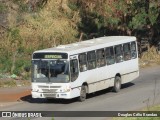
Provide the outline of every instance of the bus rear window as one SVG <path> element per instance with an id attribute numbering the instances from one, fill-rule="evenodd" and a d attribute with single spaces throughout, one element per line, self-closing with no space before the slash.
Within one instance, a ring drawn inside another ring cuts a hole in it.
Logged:
<path id="1" fill-rule="evenodd" d="M 131 42 L 131 55 L 133 59 L 136 58 L 137 58 L 136 46 L 136 42 Z"/>

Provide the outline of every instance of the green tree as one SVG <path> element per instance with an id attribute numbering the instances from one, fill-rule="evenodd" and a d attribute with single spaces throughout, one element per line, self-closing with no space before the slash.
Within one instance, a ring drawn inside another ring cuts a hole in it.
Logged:
<path id="1" fill-rule="evenodd" d="M 94 35 L 98 37 L 100 36 L 107 35 L 135 35 L 135 32 L 145 28 L 145 29 L 149 29 L 150 31 L 154 31 L 154 26 L 157 22 L 157 19 L 160 12 L 159 10 L 158 1 L 156 0 L 95 0 L 91 1 L 87 0 L 86 1 L 82 0 L 70 0 L 70 2 L 74 7 L 70 8 L 77 8 L 80 12 L 81 17 L 81 21 L 79 24 L 79 30 L 83 32 L 88 38 L 93 37 L 92 35 Z"/>

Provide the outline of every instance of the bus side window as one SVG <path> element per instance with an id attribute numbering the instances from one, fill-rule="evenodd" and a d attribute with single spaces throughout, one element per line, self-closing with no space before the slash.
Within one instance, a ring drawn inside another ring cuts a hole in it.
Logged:
<path id="1" fill-rule="evenodd" d="M 96 56 L 95 51 L 92 51 L 87 53 L 88 66 L 88 70 L 90 70 L 96 68 Z"/>
<path id="2" fill-rule="evenodd" d="M 124 45 L 123 43 L 123 47 L 124 57 L 125 62 L 126 61 L 131 59 L 131 54 L 130 47 L 130 43 L 125 43 Z"/>
<path id="3" fill-rule="evenodd" d="M 123 60 L 123 54 L 122 45 L 116 45 L 115 48 L 115 53 L 116 59 L 116 63 L 122 62 Z"/>
<path id="4" fill-rule="evenodd" d="M 107 65 L 110 65 L 115 63 L 115 58 L 114 51 L 113 47 L 108 47 L 108 49 L 107 47 L 105 51 L 106 53 L 106 59 Z"/>
<path id="5" fill-rule="evenodd" d="M 72 83 L 74 81 L 78 78 L 79 71 L 78 73 L 78 60 L 76 59 L 72 60 L 70 62 L 70 69 L 71 75 L 71 79 Z"/>
<path id="6" fill-rule="evenodd" d="M 135 42 L 131 42 L 131 56 L 133 59 L 137 58 L 136 45 L 136 43 Z"/>
<path id="7" fill-rule="evenodd" d="M 85 53 L 83 53 L 79 55 L 79 66 L 80 72 L 86 71 L 87 69 L 87 57 Z"/>
<path id="8" fill-rule="evenodd" d="M 97 67 L 100 67 L 105 66 L 105 60 L 104 49 L 100 49 L 96 51 L 97 59 Z"/>

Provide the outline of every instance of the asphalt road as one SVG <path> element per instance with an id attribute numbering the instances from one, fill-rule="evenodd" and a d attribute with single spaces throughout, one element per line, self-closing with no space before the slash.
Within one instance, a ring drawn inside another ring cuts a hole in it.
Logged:
<path id="1" fill-rule="evenodd" d="M 7 108 L 0 108 L 0 111 L 128 111 L 141 110 L 142 108 L 160 103 L 160 66 L 156 66 L 154 67 L 150 67 L 143 69 L 140 70 L 140 74 L 139 78 L 136 79 L 130 83 L 123 85 L 121 91 L 118 93 L 114 93 L 111 88 L 98 92 L 89 95 L 86 101 L 82 102 L 78 102 L 77 99 L 69 100 L 58 100 L 48 101 L 44 99 L 34 99 L 34 100 L 29 96 L 22 98 L 23 102 L 10 106 L 5 107 Z M 86 118 L 82 117 L 76 118 L 69 118 L 71 117 L 64 118 L 56 117 L 58 118 L 54 118 L 54 120 L 67 120 L 76 119 L 84 120 L 88 119 L 95 120 L 105 120 L 109 118 L 103 117 L 96 117 L 92 118 L 90 117 Z M 51 118 L 47 118 L 45 119 L 51 120 Z M 3 117 L 4 120 L 8 120 L 9 118 L 4 119 Z M 10 119 L 11 120 L 14 118 Z M 40 118 L 36 119 L 37 120 Z"/>

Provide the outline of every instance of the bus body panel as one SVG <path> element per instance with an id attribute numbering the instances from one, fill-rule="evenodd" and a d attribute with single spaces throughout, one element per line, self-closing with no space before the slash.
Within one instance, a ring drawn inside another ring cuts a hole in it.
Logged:
<path id="1" fill-rule="evenodd" d="M 104 67 L 97 68 L 97 74 L 96 87 L 96 91 L 98 91 L 109 87 L 110 85 L 110 79 L 108 79 L 109 77 L 107 76 L 109 76 L 107 68 L 107 66 L 102 66 Z"/>
<path id="2" fill-rule="evenodd" d="M 81 87 L 83 83 L 87 83 L 88 84 L 90 89 L 89 88 L 89 93 L 97 91 L 96 90 L 96 84 L 93 82 L 97 81 L 97 76 L 96 78 L 97 74 L 96 76 L 96 70 L 95 69 L 93 70 L 87 70 L 89 71 L 79 73 L 79 77 L 77 78 L 78 79 L 73 82 L 71 82 L 71 85 L 73 88 L 79 86 L 81 89 Z"/>
<path id="3" fill-rule="evenodd" d="M 122 84 L 130 82 L 139 76 L 138 56 L 136 58 L 109 65 L 106 65 L 102 67 L 97 67 L 93 69 L 80 72 L 80 69 L 77 79 L 68 83 L 32 83 L 32 97 L 35 98 L 56 98 L 71 99 L 80 96 L 81 88 L 83 84 L 87 85 L 88 89 L 87 93 L 91 93 L 114 86 L 114 80 L 116 75 L 120 75 L 122 81 L 121 82 Z M 112 46 L 114 47 L 117 45 L 127 43 L 136 42 L 136 38 L 134 37 L 112 36 L 114 37 L 104 37 L 95 39 L 95 41 L 93 38 L 93 42 L 92 44 L 92 40 L 84 41 L 67 45 L 61 46 L 60 47 L 47 49 L 34 52 L 35 53 L 55 52 L 56 53 L 67 53 L 68 55 L 68 61 L 75 59 L 79 60 L 78 55 L 81 53 L 86 53 L 90 51 L 95 51 L 99 49 L 104 49 L 104 50 L 108 47 Z M 138 51 L 136 51 L 137 56 L 138 55 Z M 45 88 L 39 88 L 39 86 L 43 87 Z M 78 60 L 78 67 L 79 65 L 80 64 Z M 136 47 L 137 49 L 137 45 L 136 43 Z"/>

